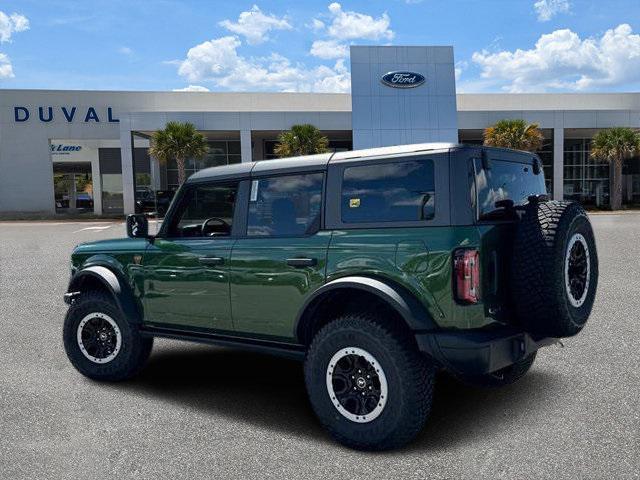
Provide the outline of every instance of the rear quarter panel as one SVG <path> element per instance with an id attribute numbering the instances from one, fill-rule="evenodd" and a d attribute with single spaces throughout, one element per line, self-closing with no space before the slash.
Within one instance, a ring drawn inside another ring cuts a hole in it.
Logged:
<path id="1" fill-rule="evenodd" d="M 493 321 L 485 317 L 483 305 L 462 306 L 455 303 L 452 292 L 452 252 L 455 248 L 478 246 L 479 240 L 478 230 L 475 226 L 461 227 L 416 227 L 334 230 L 328 251 L 327 266 L 327 281 L 351 275 L 370 276 L 389 280 L 401 285 L 415 295 L 425 306 L 431 315 L 435 323 L 444 328 L 479 328 Z"/>

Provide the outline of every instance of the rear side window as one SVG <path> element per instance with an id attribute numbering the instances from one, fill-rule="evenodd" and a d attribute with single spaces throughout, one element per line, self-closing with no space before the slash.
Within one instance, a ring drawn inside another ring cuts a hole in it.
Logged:
<path id="1" fill-rule="evenodd" d="M 507 206 L 518 206 L 527 203 L 529 196 L 533 195 L 546 194 L 546 188 L 542 169 L 539 174 L 534 174 L 532 165 L 501 160 L 491 160 L 489 169 L 483 168 L 481 159 L 476 159 L 475 163 L 479 218 L 483 220 L 504 217 L 508 211 Z"/>
<path id="2" fill-rule="evenodd" d="M 344 223 L 394 222 L 429 220 L 435 217 L 434 170 L 433 161 L 429 159 L 423 160 L 375 164 L 345 168 L 343 175 L 341 201 L 341 218 Z"/>
<path id="3" fill-rule="evenodd" d="M 314 173 L 299 175 L 289 175 L 262 179 L 252 181 L 248 217 L 247 236 L 297 236 L 315 233 L 319 229 L 323 181 L 323 173 Z"/>

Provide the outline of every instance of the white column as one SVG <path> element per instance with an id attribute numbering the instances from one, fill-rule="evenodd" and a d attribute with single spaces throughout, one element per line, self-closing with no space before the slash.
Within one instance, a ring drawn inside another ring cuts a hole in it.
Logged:
<path id="1" fill-rule="evenodd" d="M 100 171 L 99 154 L 99 148 L 96 148 L 95 152 L 95 156 L 91 159 L 92 181 L 93 196 L 94 206 L 94 214 L 98 215 L 102 215 L 102 188 Z"/>
<path id="2" fill-rule="evenodd" d="M 561 127 L 555 127 L 553 133 L 554 142 L 553 149 L 553 196 L 554 200 L 563 200 L 564 182 L 564 129 Z"/>
<path id="3" fill-rule="evenodd" d="M 121 115 L 120 122 L 121 165 L 123 188 L 123 201 L 125 214 L 135 213 L 135 198 L 134 185 L 133 162 L 133 154 L 132 139 L 130 125 L 130 119 Z"/>
<path id="4" fill-rule="evenodd" d="M 242 129 L 240 132 L 241 154 L 241 160 L 244 164 L 244 162 L 251 162 L 252 160 L 251 129 Z"/>

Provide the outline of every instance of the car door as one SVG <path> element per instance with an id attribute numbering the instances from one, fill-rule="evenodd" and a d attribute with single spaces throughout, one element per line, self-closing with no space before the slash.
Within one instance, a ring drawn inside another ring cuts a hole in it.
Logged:
<path id="1" fill-rule="evenodd" d="M 145 322 L 158 326 L 193 329 L 233 330 L 229 299 L 229 263 L 231 250 L 235 240 L 235 206 L 238 195 L 238 182 L 222 183 L 197 183 L 189 185 L 181 192 L 175 208 L 163 226 L 159 235 L 146 251 L 143 261 L 145 276 L 143 289 L 144 297 Z"/>
<path id="2" fill-rule="evenodd" d="M 238 239 L 231 254 L 231 301 L 234 325 L 237 331 L 289 339 L 293 337 L 295 319 L 307 295 L 325 282 L 326 255 L 331 233 L 320 229 L 324 183 L 324 172 L 310 172 L 299 174 L 284 174 L 255 178 L 251 182 L 248 206 L 246 235 Z"/>

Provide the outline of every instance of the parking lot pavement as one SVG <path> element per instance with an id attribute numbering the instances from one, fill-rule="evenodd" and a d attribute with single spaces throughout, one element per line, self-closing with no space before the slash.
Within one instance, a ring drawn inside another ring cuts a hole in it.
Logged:
<path id="1" fill-rule="evenodd" d="M 383 454 L 356 453 L 333 443 L 315 419 L 306 398 L 300 364 L 291 361 L 206 346 L 158 340 L 148 365 L 139 378 L 120 384 L 100 384 L 83 378 L 69 364 L 62 348 L 61 329 L 65 308 L 62 299 L 69 273 L 69 253 L 75 243 L 125 235 L 122 222 L 68 223 L 54 222 L 0 223 L 0 479 L 65 478 L 186 478 L 347 478 L 640 478 L 640 214 L 593 216 L 600 260 L 600 280 L 597 301 L 589 324 L 579 336 L 565 340 L 565 348 L 551 347 L 541 351 L 531 373 L 515 385 L 495 391 L 470 388 L 445 377 L 438 378 L 434 408 L 428 425 L 413 444 L 402 450 Z"/>

